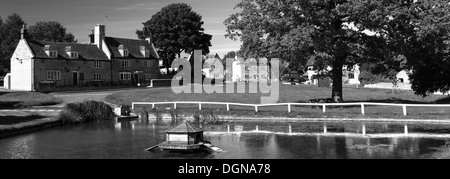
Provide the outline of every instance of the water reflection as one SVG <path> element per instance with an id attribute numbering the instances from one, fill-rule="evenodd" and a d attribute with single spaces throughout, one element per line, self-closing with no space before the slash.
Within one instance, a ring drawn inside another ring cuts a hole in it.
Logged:
<path id="1" fill-rule="evenodd" d="M 164 152 L 159 150 L 150 153 L 143 150 L 149 147 L 165 141 L 165 131 L 176 123 L 169 121 L 159 121 L 137 120 L 114 123 L 109 122 L 101 123 L 95 123 L 79 126 L 71 126 L 51 129 L 34 133 L 0 140 L 0 158 L 143 158 L 184 159 L 199 158 L 238 159 L 303 158 L 308 159 L 385 158 L 450 158 L 449 142 L 450 136 L 450 125 L 387 123 L 335 123 L 315 122 L 287 123 L 260 123 L 244 122 L 222 125 L 205 127 L 205 140 L 209 141 L 226 151 L 222 153 L 204 153 L 184 154 Z"/>

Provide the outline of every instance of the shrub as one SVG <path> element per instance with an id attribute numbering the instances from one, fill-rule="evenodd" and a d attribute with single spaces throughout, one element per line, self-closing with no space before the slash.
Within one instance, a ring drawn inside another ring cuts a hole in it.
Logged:
<path id="1" fill-rule="evenodd" d="M 70 103 L 65 106 L 63 111 L 60 113 L 59 118 L 64 124 L 79 124 L 96 121 L 108 121 L 114 119 L 115 115 L 112 108 L 108 105 L 102 102 L 92 101 L 85 101 L 81 103 Z"/>

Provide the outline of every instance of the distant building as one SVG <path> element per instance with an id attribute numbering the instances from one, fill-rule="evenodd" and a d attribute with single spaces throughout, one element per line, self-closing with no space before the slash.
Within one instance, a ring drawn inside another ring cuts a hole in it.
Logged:
<path id="1" fill-rule="evenodd" d="M 409 76 L 411 72 L 404 70 L 400 71 L 396 76 L 396 77 L 399 83 L 410 84 L 410 81 Z"/>
<path id="2" fill-rule="evenodd" d="M 254 59 L 248 59 L 245 61 L 242 59 L 234 59 L 236 60 L 232 63 L 231 78 L 232 82 L 239 82 L 243 81 L 252 82 L 258 82 L 263 80 L 268 81 L 266 80 L 270 80 L 270 72 L 269 74 L 270 69 L 269 64 L 253 58 Z"/>
<path id="3" fill-rule="evenodd" d="M 359 77 L 361 72 L 360 70 L 360 66 L 357 64 L 352 67 L 351 68 L 345 65 L 343 67 L 343 83 L 348 84 L 360 84 Z M 313 56 L 311 57 L 310 57 L 307 63 L 307 70 L 305 74 L 304 75 L 307 79 L 306 84 L 312 84 L 317 85 L 318 83 L 318 78 L 317 76 L 321 73 L 317 68 L 316 60 L 317 56 Z M 332 67 L 328 66 L 322 73 L 324 72 L 328 72 L 332 70 Z"/>
<path id="4" fill-rule="evenodd" d="M 43 42 L 27 39 L 27 32 L 24 26 L 21 32 L 22 36 L 11 59 L 11 74 L 10 89 L 15 90 L 33 91 L 52 90 L 55 88 L 65 88 L 69 89 L 90 86 L 113 86 L 117 85 L 138 86 L 149 85 L 151 80 L 159 77 L 160 74 L 158 61 L 159 57 L 153 45 L 150 40 L 139 40 L 109 37 L 105 36 L 105 25 L 96 25 L 90 37 L 90 42 L 86 44 L 76 43 L 50 42 Z"/>
<path id="5" fill-rule="evenodd" d="M 205 57 L 205 61 L 203 65 L 203 74 L 207 77 L 205 78 L 225 79 L 225 68 L 221 59 L 218 54 L 214 54 L 216 55 L 206 55 Z"/>

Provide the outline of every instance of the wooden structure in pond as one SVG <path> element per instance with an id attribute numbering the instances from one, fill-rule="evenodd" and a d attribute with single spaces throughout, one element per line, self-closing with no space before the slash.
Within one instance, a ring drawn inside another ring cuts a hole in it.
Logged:
<path id="1" fill-rule="evenodd" d="M 176 151 L 184 152 L 197 151 L 206 148 L 210 149 L 217 152 L 221 152 L 223 150 L 203 141 L 203 134 L 204 130 L 198 126 L 185 121 L 173 127 L 166 132 L 166 141 L 162 143 L 145 150 L 150 151 L 158 147 L 163 150 Z"/>

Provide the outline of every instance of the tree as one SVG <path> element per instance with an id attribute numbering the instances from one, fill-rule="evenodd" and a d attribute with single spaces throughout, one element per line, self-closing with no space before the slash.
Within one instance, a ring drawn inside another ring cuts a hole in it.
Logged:
<path id="1" fill-rule="evenodd" d="M 16 48 L 21 36 L 21 30 L 22 28 L 25 24 L 21 17 L 17 14 L 13 14 L 9 16 L 8 16 L 6 20 L 2 24 L 0 27 L 0 71 L 4 71 L 2 72 L 5 73 L 9 72 L 10 66 L 10 60 L 15 49 Z"/>
<path id="2" fill-rule="evenodd" d="M 414 51 L 422 51 L 427 49 L 418 44 L 414 37 L 424 28 L 419 26 L 421 19 L 432 18 L 436 16 L 423 14 L 425 8 L 413 0 L 394 1 L 390 0 L 312 0 L 308 1 L 298 0 L 269 0 L 265 1 L 257 0 L 244 0 L 235 7 L 243 10 L 231 15 L 225 22 L 228 33 L 227 37 L 234 39 L 240 38 L 243 43 L 241 50 L 248 56 L 254 56 L 283 57 L 289 61 L 305 61 L 305 59 L 314 58 L 320 70 L 331 67 L 330 74 L 333 80 L 332 97 L 336 102 L 343 100 L 342 87 L 343 65 L 353 66 L 354 63 L 376 62 L 393 67 L 403 63 L 399 57 L 404 56 L 412 64 L 418 64 L 412 59 L 417 59 L 417 53 L 411 53 L 411 47 L 415 47 Z M 425 1 L 434 5 L 427 5 L 436 9 L 436 5 L 449 6 L 442 0 L 435 4 L 430 0 Z M 435 25 L 434 21 L 427 20 L 431 27 Z M 430 39 L 442 39 L 441 36 L 434 36 Z M 441 15 L 446 13 L 439 11 Z M 432 49 L 431 45 L 428 50 Z"/>
<path id="3" fill-rule="evenodd" d="M 408 40 L 412 43 L 402 45 L 404 50 L 399 52 L 404 57 L 402 61 L 405 68 L 412 71 L 410 77 L 412 88 L 416 94 L 424 96 L 439 91 L 447 93 L 450 89 L 450 6 L 449 2 L 445 0 L 424 0 L 413 5 L 407 10 L 415 15 L 410 18 L 414 29 L 409 38 L 399 38 L 404 41 Z"/>
<path id="4" fill-rule="evenodd" d="M 28 32 L 31 38 L 38 41 L 57 42 L 76 42 L 74 35 L 66 32 L 66 28 L 62 26 L 59 22 L 54 21 L 50 21 L 46 22 L 44 21 L 40 21 L 42 22 L 38 22 L 34 25 L 29 27 Z"/>
<path id="5" fill-rule="evenodd" d="M 155 46 L 160 49 L 159 54 L 163 59 L 167 67 L 171 66 L 172 61 L 183 52 L 190 53 L 197 49 L 202 50 L 204 54 L 208 54 L 211 43 L 212 36 L 204 32 L 202 16 L 192 10 L 192 7 L 184 3 L 174 3 L 163 8 L 149 20 L 143 23 L 143 30 L 137 30 L 138 38 L 143 39 L 150 37 Z"/>
<path id="6" fill-rule="evenodd" d="M 232 52 L 228 52 L 228 53 L 224 55 L 223 59 L 226 60 L 228 58 L 233 58 L 234 59 L 237 55 L 238 54 L 234 51 L 230 51 Z"/>

